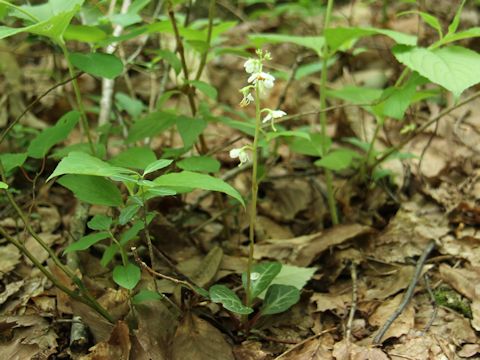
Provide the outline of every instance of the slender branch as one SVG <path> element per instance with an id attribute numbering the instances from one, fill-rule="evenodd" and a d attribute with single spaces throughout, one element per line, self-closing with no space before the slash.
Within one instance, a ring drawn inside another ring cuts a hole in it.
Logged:
<path id="1" fill-rule="evenodd" d="M 8 134 L 17 123 L 38 103 L 46 96 L 54 90 L 69 83 L 85 73 L 81 72 L 61 82 L 56 84 L 52 87 L 47 90 L 43 93 L 40 96 L 30 103 L 16 119 L 10 123 L 8 127 L 3 131 L 0 137 L 0 144 L 2 143 Z"/>
<path id="2" fill-rule="evenodd" d="M 387 320 L 382 327 L 378 332 L 373 340 L 373 344 L 380 344 L 383 337 L 387 331 L 393 323 L 404 310 L 407 306 L 413 296 L 416 285 L 421 275 L 422 270 L 425 263 L 429 254 L 435 247 L 435 241 L 430 241 L 420 257 L 417 262 L 414 274 L 401 302 L 398 307 L 394 312 Z"/>
<path id="3" fill-rule="evenodd" d="M 352 304 L 350 309 L 349 316 L 346 328 L 346 337 L 347 341 L 351 341 L 351 337 L 353 322 L 357 306 L 358 297 L 357 280 L 357 271 L 355 262 L 352 261 L 351 266 L 352 289 Z"/>
<path id="4" fill-rule="evenodd" d="M 201 61 L 196 75 L 195 80 L 199 80 L 201 76 L 207 61 L 208 55 L 210 50 L 212 34 L 213 26 L 213 21 L 215 13 L 215 6 L 216 0 L 210 0 L 209 7 L 208 29 L 207 30 L 207 39 L 206 41 L 207 47 L 202 55 Z"/>

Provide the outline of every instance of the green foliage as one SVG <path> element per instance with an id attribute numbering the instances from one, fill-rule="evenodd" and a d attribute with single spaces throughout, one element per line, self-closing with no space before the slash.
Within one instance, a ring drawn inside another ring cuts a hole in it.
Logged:
<path id="1" fill-rule="evenodd" d="M 224 308 L 237 314 L 247 315 L 253 312 L 253 309 L 242 304 L 242 302 L 235 293 L 224 285 L 215 285 L 210 287 L 209 291 L 210 301 L 217 303 L 221 303 Z"/>
<path id="2" fill-rule="evenodd" d="M 58 183 L 73 192 L 78 199 L 90 204 L 97 205 L 101 205 L 115 207 L 120 206 L 123 204 L 121 192 L 119 190 L 112 182 L 104 178 L 95 176 L 85 175 L 66 175 L 57 180 Z"/>
<path id="3" fill-rule="evenodd" d="M 250 294 L 251 298 L 255 298 L 259 296 L 263 291 L 265 291 L 272 281 L 279 273 L 282 267 L 282 264 L 278 262 L 267 262 L 258 264 L 252 267 L 251 272 Z M 244 288 L 247 289 L 247 274 L 243 272 L 242 277 L 242 283 Z"/>
<path id="4" fill-rule="evenodd" d="M 114 268 L 113 273 L 113 279 L 117 284 L 126 289 L 131 290 L 137 285 L 140 280 L 141 276 L 141 271 L 139 267 L 131 263 L 124 265 L 118 265 Z"/>
<path id="5" fill-rule="evenodd" d="M 263 304 L 260 311 L 262 315 L 268 315 L 277 314 L 285 311 L 295 304 L 300 300 L 300 291 L 296 287 L 287 285 L 274 284 L 269 287 L 265 296 Z"/>
<path id="6" fill-rule="evenodd" d="M 95 53 L 84 54 L 80 53 L 74 53 L 70 54 L 70 60 L 73 65 L 79 69 L 91 75 L 104 78 L 113 79 L 122 74 L 123 70 L 123 65 L 122 61 L 112 54 L 100 53 Z"/>
<path id="7" fill-rule="evenodd" d="M 113 220 L 111 217 L 104 215 L 95 215 L 87 224 L 88 227 L 93 230 L 102 230 L 106 231 L 109 230 L 112 224 Z"/>
<path id="8" fill-rule="evenodd" d="M 211 157 L 205 156 L 193 156 L 180 160 L 175 164 L 181 169 L 189 171 L 198 172 L 215 173 L 219 171 L 221 165 L 219 161 Z"/>
<path id="9" fill-rule="evenodd" d="M 68 253 L 87 249 L 99 242 L 110 237 L 110 233 L 107 231 L 100 231 L 102 232 L 98 232 L 87 235 L 69 245 L 64 251 L 64 253 Z"/>

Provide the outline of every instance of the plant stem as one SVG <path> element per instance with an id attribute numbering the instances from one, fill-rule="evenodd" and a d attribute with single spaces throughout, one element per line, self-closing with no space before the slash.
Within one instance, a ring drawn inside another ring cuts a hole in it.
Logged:
<path id="1" fill-rule="evenodd" d="M 202 55 L 201 62 L 194 80 L 199 80 L 201 76 L 207 61 L 207 59 L 210 49 L 212 35 L 213 25 L 213 20 L 215 13 L 215 6 L 216 0 L 210 0 L 209 9 L 208 27 L 207 34 L 207 38 L 206 42 L 207 44 L 207 48 Z"/>
<path id="2" fill-rule="evenodd" d="M 247 269 L 246 292 L 246 306 L 250 306 L 252 302 L 251 295 L 251 272 L 253 264 L 255 237 L 255 230 L 257 210 L 258 180 L 258 143 L 261 127 L 261 115 L 260 104 L 259 83 L 257 82 L 255 89 L 255 94 L 256 116 L 254 141 L 252 148 L 252 163 L 251 196 L 250 213 L 249 236 L 249 252 Z"/>
<path id="3" fill-rule="evenodd" d="M 320 110 L 326 109 L 326 96 L 327 74 L 327 68 L 330 55 L 326 40 L 323 47 L 322 62 L 321 80 L 320 87 Z M 334 194 L 333 183 L 333 172 L 329 169 L 325 169 L 325 174 L 327 189 L 327 199 L 333 225 L 337 225 L 339 223 L 338 216 Z M 328 28 L 333 6 L 333 0 L 328 0 L 325 16 L 323 33 L 325 34 L 325 30 Z M 321 111 L 320 115 L 321 133 L 323 138 L 326 139 L 327 135 L 327 121 L 326 112 Z M 327 143 L 322 140 L 322 156 L 326 155 L 328 151 Z"/>
<path id="4" fill-rule="evenodd" d="M 81 115 L 81 123 L 85 134 L 88 140 L 89 145 L 93 156 L 95 156 L 96 152 L 94 144 L 91 136 L 87 117 L 85 109 L 83 104 L 80 90 L 77 79 L 75 76 L 75 72 L 73 67 L 70 61 L 68 49 L 62 41 L 59 45 L 61 48 L 65 58 L 70 76 L 73 78 L 72 82 L 77 104 L 78 109 Z"/>

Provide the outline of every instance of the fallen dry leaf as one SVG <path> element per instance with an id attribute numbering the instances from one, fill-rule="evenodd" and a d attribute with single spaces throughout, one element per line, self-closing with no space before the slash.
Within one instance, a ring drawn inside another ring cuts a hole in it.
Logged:
<path id="1" fill-rule="evenodd" d="M 336 360 L 389 360 L 388 356 L 381 350 L 376 348 L 370 347 L 365 347 L 354 344 L 346 340 L 342 340 L 334 345 L 333 355 Z"/>
<path id="2" fill-rule="evenodd" d="M 126 323 L 122 321 L 118 321 L 116 325 L 113 328 L 108 341 L 103 341 L 96 344 L 96 345 L 89 349 L 90 353 L 87 355 L 80 358 L 80 360 L 129 360 L 131 347 L 129 329 Z"/>
<path id="3" fill-rule="evenodd" d="M 234 360 L 231 345 L 225 340 L 224 336 L 221 332 L 206 321 L 190 313 L 185 315 L 178 327 L 173 340 L 172 351 L 172 360 L 183 360 L 187 359 L 204 360 Z"/>
<path id="4" fill-rule="evenodd" d="M 7 245 L 0 247 L 0 280 L 7 273 L 13 270 L 20 261 L 21 256 L 19 250 L 12 244 L 7 244 Z"/>

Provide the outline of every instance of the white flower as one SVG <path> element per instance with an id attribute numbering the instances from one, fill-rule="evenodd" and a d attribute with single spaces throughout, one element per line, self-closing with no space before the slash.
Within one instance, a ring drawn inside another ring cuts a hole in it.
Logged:
<path id="1" fill-rule="evenodd" d="M 275 119 L 280 118 L 287 115 L 287 113 L 281 110 L 268 110 L 268 114 L 264 117 L 263 122 L 264 123 L 265 123 L 271 120 L 273 121 Z"/>
<path id="2" fill-rule="evenodd" d="M 256 272 L 252 272 L 250 276 L 251 281 L 255 281 L 259 279 L 260 277 L 260 273 Z"/>
<path id="3" fill-rule="evenodd" d="M 255 101 L 254 97 L 249 93 L 245 94 L 244 95 L 244 96 L 241 102 L 240 101 L 240 106 L 243 107 L 244 107 L 250 104 L 250 103 Z"/>
<path id="4" fill-rule="evenodd" d="M 271 89 L 274 85 L 275 78 L 270 74 L 269 73 L 261 72 L 256 72 L 258 73 L 253 73 L 248 79 L 248 83 L 253 83 L 255 86 L 258 82 L 260 93 L 262 93 L 267 89 Z"/>
<path id="5" fill-rule="evenodd" d="M 245 71 L 250 74 L 252 73 L 256 73 L 261 72 L 262 68 L 262 65 L 260 60 L 256 59 L 248 59 L 244 64 Z"/>
<path id="6" fill-rule="evenodd" d="M 239 158 L 240 162 L 239 166 L 243 165 L 243 164 L 248 162 L 250 160 L 249 157 L 248 153 L 246 152 L 245 147 L 241 147 L 243 148 L 235 148 L 231 150 L 230 150 L 229 154 L 231 158 Z"/>

